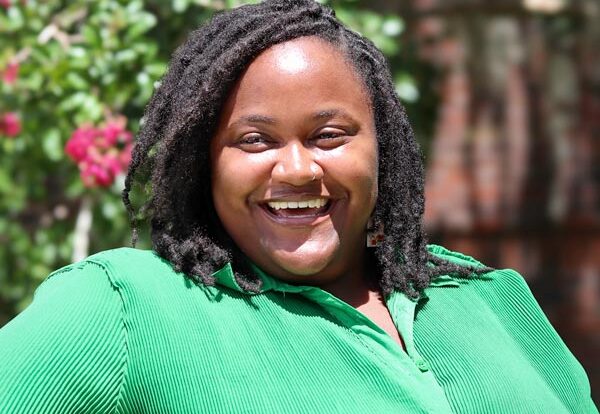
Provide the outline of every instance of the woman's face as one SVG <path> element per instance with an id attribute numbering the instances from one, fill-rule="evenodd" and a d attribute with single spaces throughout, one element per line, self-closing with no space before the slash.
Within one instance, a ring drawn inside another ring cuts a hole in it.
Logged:
<path id="1" fill-rule="evenodd" d="M 288 282 L 317 285 L 327 284 L 362 268 L 365 246 L 365 227 L 376 202 L 378 168 L 376 136 L 370 99 L 358 75 L 336 48 L 318 38 L 304 37 L 273 46 L 261 54 L 250 64 L 233 89 L 224 106 L 216 133 L 211 143 L 212 193 L 216 211 L 226 230 L 243 252 L 258 266 L 272 275 Z"/>

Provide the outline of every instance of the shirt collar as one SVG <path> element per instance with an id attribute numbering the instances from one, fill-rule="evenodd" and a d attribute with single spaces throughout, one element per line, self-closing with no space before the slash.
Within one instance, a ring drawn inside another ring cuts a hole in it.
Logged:
<path id="1" fill-rule="evenodd" d="M 301 292 L 315 288 L 312 286 L 298 286 L 288 284 L 270 276 L 259 268 L 259 267 L 251 263 L 252 270 L 258 275 L 262 282 L 261 289 L 257 292 L 252 292 L 244 290 L 236 281 L 231 263 L 228 263 L 212 275 L 215 279 L 216 284 L 229 288 L 235 291 L 249 295 L 254 295 L 264 293 L 270 291 L 293 292 Z"/>
<path id="2" fill-rule="evenodd" d="M 449 275 L 440 275 L 435 278 L 430 282 L 429 287 L 459 287 L 460 285 L 459 281 L 457 280 L 453 277 Z"/>
<path id="3" fill-rule="evenodd" d="M 235 279 L 234 274 L 231 264 L 232 263 L 228 263 L 212 275 L 215 279 L 216 284 L 226 287 L 239 292 L 248 293 L 239 286 Z"/>
<path id="4" fill-rule="evenodd" d="M 230 262 L 228 263 L 216 272 L 213 275 L 217 284 L 245 294 L 252 295 L 263 293 L 270 291 L 291 292 L 299 293 L 315 287 L 311 286 L 292 285 L 270 276 L 254 264 L 250 264 L 252 268 L 262 281 L 262 285 L 260 291 L 256 292 L 249 292 L 245 290 L 236 282 L 233 269 Z M 450 275 L 441 275 L 432 280 L 428 288 L 439 287 L 460 287 L 460 282 Z M 424 294 L 422 296 L 426 297 L 428 295 Z"/>

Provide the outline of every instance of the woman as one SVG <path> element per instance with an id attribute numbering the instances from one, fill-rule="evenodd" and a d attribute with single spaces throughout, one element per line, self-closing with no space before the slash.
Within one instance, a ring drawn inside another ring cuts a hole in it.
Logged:
<path id="1" fill-rule="evenodd" d="M 121 249 L 101 253 L 55 272 L 41 285 L 31 306 L 0 331 L 0 412 L 395 412 L 450 413 L 596 412 L 585 373 L 546 320 L 521 277 L 511 271 L 494 271 L 465 256 L 434 246 L 427 248 L 421 225 L 423 202 L 422 162 L 405 115 L 397 98 L 383 56 L 370 42 L 341 25 L 329 9 L 311 1 L 277 1 L 242 7 L 219 15 L 192 35 L 175 54 L 168 71 L 148 106 L 126 182 L 124 200 L 133 218 L 136 214 L 128 198 L 131 185 L 145 168 L 151 176 L 152 190 L 148 206 L 155 252 Z M 380 241 L 372 250 L 365 247 L 368 236 Z M 383 234 L 369 236 L 367 226 Z"/>

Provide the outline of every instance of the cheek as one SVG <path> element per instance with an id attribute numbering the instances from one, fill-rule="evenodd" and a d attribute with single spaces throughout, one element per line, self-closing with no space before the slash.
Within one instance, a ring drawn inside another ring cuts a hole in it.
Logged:
<path id="1" fill-rule="evenodd" d="M 221 214 L 222 208 L 231 203 L 231 200 L 235 198 L 243 189 L 240 185 L 241 184 L 240 180 L 235 180 L 235 168 L 236 162 L 227 152 L 227 150 L 223 150 L 218 155 L 211 163 L 212 187 L 213 200 L 218 213 Z"/>
<path id="2" fill-rule="evenodd" d="M 373 154 L 370 160 L 370 167 L 372 187 L 371 192 L 372 190 L 372 196 L 375 202 L 378 196 L 379 169 L 379 160 L 377 147 L 373 150 Z"/>
<path id="3" fill-rule="evenodd" d="M 238 208 L 242 205 L 246 205 L 249 196 L 259 187 L 264 179 L 266 169 L 264 160 L 255 159 L 246 155 L 239 156 L 240 151 L 229 148 L 225 148 L 216 155 L 211 164 L 212 172 L 212 191 L 217 209 L 220 207 L 230 207 L 234 206 Z"/>
<path id="4" fill-rule="evenodd" d="M 373 137 L 369 140 L 369 144 L 365 151 L 365 163 L 367 166 L 371 184 L 371 189 L 372 197 L 376 200 L 378 193 L 379 162 L 379 155 L 377 142 L 373 132 Z"/>
<path id="5" fill-rule="evenodd" d="M 370 202 L 374 203 L 378 193 L 378 159 L 377 148 L 372 139 L 367 139 L 346 153 L 338 155 L 336 163 L 332 164 L 340 173 L 344 175 L 349 186 L 362 198 L 362 202 Z"/>
<path id="6" fill-rule="evenodd" d="M 356 176 L 355 179 L 357 192 L 359 195 L 359 199 L 354 201 L 362 204 L 366 214 L 370 215 L 376 203 L 378 192 L 378 157 L 376 145 L 365 145 L 365 146 L 360 153 L 360 158 L 355 164 L 354 168 L 356 172 Z"/>
<path id="7" fill-rule="evenodd" d="M 377 198 L 378 194 L 378 166 L 376 162 L 376 157 L 373 160 L 365 163 L 365 168 L 361 177 L 361 192 L 364 198 L 363 202 L 369 207 L 368 211 L 369 215 L 370 215 L 376 203 Z"/>

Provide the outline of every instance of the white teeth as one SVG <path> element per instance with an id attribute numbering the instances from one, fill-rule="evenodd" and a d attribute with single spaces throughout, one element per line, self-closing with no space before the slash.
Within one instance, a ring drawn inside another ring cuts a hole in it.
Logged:
<path id="1" fill-rule="evenodd" d="M 283 201 L 272 201 L 267 203 L 269 207 L 275 210 L 286 209 L 309 208 L 321 208 L 327 204 L 327 199 L 323 198 L 318 198 L 320 199 L 316 199 L 301 201 L 291 201 L 287 202 Z"/>

